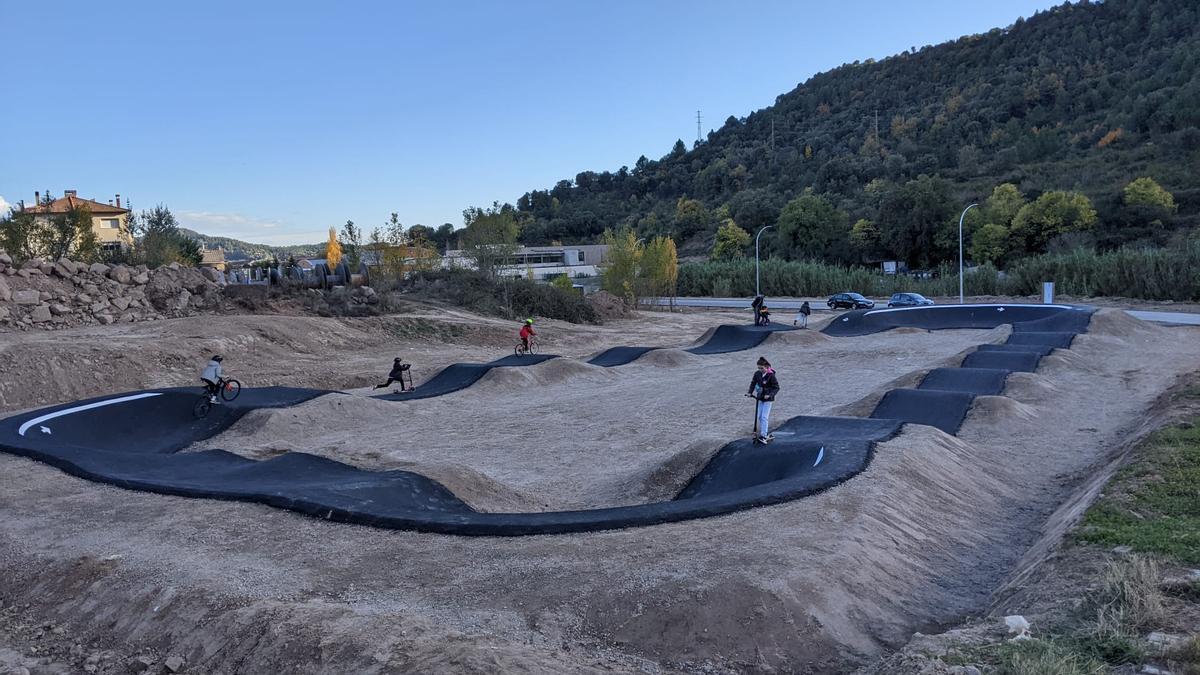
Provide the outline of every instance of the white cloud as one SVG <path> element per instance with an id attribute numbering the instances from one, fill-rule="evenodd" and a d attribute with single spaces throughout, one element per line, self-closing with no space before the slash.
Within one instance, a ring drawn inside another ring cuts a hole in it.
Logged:
<path id="1" fill-rule="evenodd" d="M 5 200 L 3 196 L 0 196 L 0 215 L 7 214 L 8 210 L 13 206 Z"/>

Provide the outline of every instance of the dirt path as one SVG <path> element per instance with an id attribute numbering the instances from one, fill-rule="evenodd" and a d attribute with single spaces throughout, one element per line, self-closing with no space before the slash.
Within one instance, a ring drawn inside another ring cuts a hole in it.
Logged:
<path id="1" fill-rule="evenodd" d="M 113 673 L 136 653 L 180 654 L 196 672 L 492 672 L 503 669 L 536 672 L 834 671 L 867 661 L 918 631 L 981 609 L 1064 496 L 1114 449 L 1175 374 L 1200 368 L 1200 331 L 1149 326 L 1119 313 L 1105 312 L 1069 353 L 1050 356 L 1037 374 L 1017 375 L 1005 396 L 982 398 L 956 438 L 915 425 L 881 447 L 863 475 L 813 498 L 711 519 L 612 532 L 520 538 L 462 538 L 336 525 L 256 505 L 163 497 L 90 484 L 31 461 L 0 455 L 0 569 L 0 600 L 20 609 L 24 623 L 52 622 L 85 648 L 71 663 L 81 663 L 92 648 L 112 650 Z M 421 449 L 315 416 L 307 434 L 287 420 L 267 418 L 243 437 L 261 452 L 270 434 L 363 463 L 466 466 L 523 500 L 554 505 L 608 503 L 678 448 L 745 431 L 740 418 L 722 427 L 723 416 L 739 407 L 723 393 L 742 386 L 744 365 L 737 355 L 693 361 L 667 352 L 663 364 L 633 364 L 610 374 L 548 371 L 534 389 L 549 418 L 526 423 L 547 436 L 575 418 L 557 410 L 577 411 L 586 423 L 566 425 L 581 438 L 578 451 L 568 438 L 526 447 L 504 413 L 513 382 L 497 381 L 447 398 L 393 408 L 407 425 L 344 413 L 344 419 L 426 437 Z M 799 367 L 777 416 L 833 410 L 960 352 L 972 335 L 892 332 L 869 337 L 770 345 L 785 368 L 816 356 L 829 367 Z M 691 313 L 654 322 L 654 328 L 612 327 L 604 337 L 569 342 L 578 354 L 596 350 L 605 342 L 630 344 L 677 335 L 718 318 Z M 452 412 L 486 439 L 450 457 L 468 438 L 434 442 Z M 665 422 L 674 449 L 662 448 L 625 430 Z M 23 650 L 37 643 L 15 628 L 6 636 Z M 661 402 L 678 412 L 678 422 L 650 405 Z M 569 476 L 562 484 L 537 461 Z"/>

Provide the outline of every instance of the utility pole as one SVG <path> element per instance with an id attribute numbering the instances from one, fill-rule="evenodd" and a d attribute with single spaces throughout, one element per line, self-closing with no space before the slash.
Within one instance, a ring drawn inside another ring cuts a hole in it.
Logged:
<path id="1" fill-rule="evenodd" d="M 701 141 L 701 111 L 697 109 L 697 117 L 696 115 L 697 123 L 697 137 L 696 142 L 698 145 Z"/>

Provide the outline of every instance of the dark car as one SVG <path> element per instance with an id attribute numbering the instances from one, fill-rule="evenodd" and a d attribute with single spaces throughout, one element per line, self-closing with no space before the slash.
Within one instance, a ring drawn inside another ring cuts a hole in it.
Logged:
<path id="1" fill-rule="evenodd" d="M 851 292 L 846 292 L 833 295 L 828 299 L 827 304 L 831 309 L 845 308 L 852 309 L 862 309 L 873 308 L 875 303 L 860 294 Z"/>
<path id="2" fill-rule="evenodd" d="M 910 307 L 934 305 L 934 302 L 917 293 L 896 293 L 890 298 L 887 307 Z"/>

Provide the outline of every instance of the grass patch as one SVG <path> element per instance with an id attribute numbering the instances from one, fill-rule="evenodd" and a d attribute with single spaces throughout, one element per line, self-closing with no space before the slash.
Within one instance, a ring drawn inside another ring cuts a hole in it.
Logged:
<path id="1" fill-rule="evenodd" d="M 1177 675 L 1200 675 L 1200 635 L 1189 639 L 1169 650 L 1165 656 L 1167 661 L 1168 668 Z"/>
<path id="2" fill-rule="evenodd" d="M 1200 564 L 1200 417 L 1153 434 L 1138 449 L 1138 460 L 1118 473 L 1106 488 L 1104 496 L 1090 508 L 1076 534 L 1076 540 L 1107 546 L 1127 545 L 1137 551 L 1167 556 L 1185 564 Z M 1183 394 L 1188 397 L 1200 397 L 1200 390 L 1193 388 Z"/>

